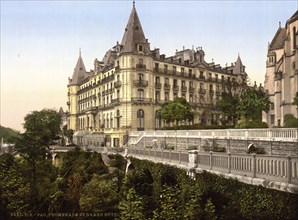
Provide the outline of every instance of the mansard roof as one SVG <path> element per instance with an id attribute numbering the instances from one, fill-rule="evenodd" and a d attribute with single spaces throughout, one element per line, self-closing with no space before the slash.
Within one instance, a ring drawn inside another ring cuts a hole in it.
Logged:
<path id="1" fill-rule="evenodd" d="M 121 42 L 122 48 L 120 52 L 121 53 L 132 53 L 137 52 L 137 44 L 141 44 L 145 47 L 144 48 L 143 50 L 145 54 L 149 54 L 150 51 L 148 42 L 147 41 L 144 34 L 135 6 L 133 6 L 124 34 Z"/>
<path id="2" fill-rule="evenodd" d="M 86 75 L 86 71 L 84 63 L 80 53 L 77 63 L 72 76 L 71 81 L 69 84 L 72 85 L 79 85 L 85 77 Z"/>
<path id="3" fill-rule="evenodd" d="M 276 33 L 272 41 L 269 46 L 269 51 L 278 49 L 282 49 L 284 47 L 284 43 L 286 39 L 286 29 L 284 28 L 279 27 L 279 28 Z"/>

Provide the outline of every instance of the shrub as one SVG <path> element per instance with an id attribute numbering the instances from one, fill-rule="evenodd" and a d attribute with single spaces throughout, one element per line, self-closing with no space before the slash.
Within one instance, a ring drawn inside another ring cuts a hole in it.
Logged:
<path id="1" fill-rule="evenodd" d="M 226 148 L 224 147 L 222 147 L 214 146 L 212 149 L 213 152 L 226 152 Z"/>
<path id="2" fill-rule="evenodd" d="M 197 150 L 198 149 L 197 145 L 191 145 L 186 149 L 189 150 Z"/>
<path id="3" fill-rule="evenodd" d="M 268 128 L 268 124 L 264 122 L 258 121 L 250 121 L 246 122 L 242 121 L 243 122 L 239 122 L 236 126 L 236 128 L 242 129 L 255 128 Z"/>
<path id="4" fill-rule="evenodd" d="M 298 128 L 298 119 L 296 118 L 291 114 L 286 114 L 284 117 L 284 127 L 291 128 Z"/>

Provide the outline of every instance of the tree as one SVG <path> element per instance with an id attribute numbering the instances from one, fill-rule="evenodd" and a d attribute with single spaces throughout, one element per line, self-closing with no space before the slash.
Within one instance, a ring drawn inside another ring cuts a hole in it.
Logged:
<path id="1" fill-rule="evenodd" d="M 222 121 L 223 125 L 225 125 L 231 121 L 234 128 L 236 124 L 239 117 L 239 115 L 237 111 L 237 107 L 239 102 L 239 97 L 237 96 L 233 96 L 230 94 L 226 92 L 223 92 L 221 98 L 219 101 L 218 106 L 219 104 L 219 109 L 222 113 L 223 118 Z"/>
<path id="2" fill-rule="evenodd" d="M 106 213 L 110 213 L 115 212 L 118 202 L 118 195 L 116 192 L 117 186 L 113 180 L 106 180 L 100 179 L 99 175 L 95 174 L 91 180 L 91 181 L 86 184 L 83 188 L 81 193 L 80 194 L 80 206 L 82 211 L 89 212 Z"/>
<path id="3" fill-rule="evenodd" d="M 121 201 L 119 205 L 120 215 L 120 219 L 123 220 L 133 220 L 144 219 L 144 210 L 142 198 L 138 196 L 134 188 L 130 188 L 125 196 L 124 200 Z"/>
<path id="4" fill-rule="evenodd" d="M 20 165 L 17 161 L 12 154 L 4 154 L 0 156 L 0 193 L 0 219 L 9 219 L 11 213 L 20 213 L 28 211 L 28 205 L 29 189 L 29 185 L 20 174 L 19 169 L 20 169 Z"/>
<path id="5" fill-rule="evenodd" d="M 180 121 L 191 120 L 194 118 L 194 113 L 192 108 L 190 104 L 183 98 L 177 98 L 173 101 L 170 101 L 162 105 L 162 108 L 160 109 L 158 115 L 159 113 L 160 118 L 168 122 L 176 122 L 175 127 L 177 126 Z"/>
<path id="6" fill-rule="evenodd" d="M 37 208 L 38 204 L 38 167 L 41 162 L 47 157 L 49 145 L 59 138 L 61 121 L 61 116 L 55 110 L 45 109 L 41 111 L 34 111 L 31 113 L 26 115 L 24 120 L 25 120 L 24 126 L 25 132 L 17 139 L 15 147 L 16 149 L 25 160 L 27 164 L 29 172 L 28 172 L 30 183 L 31 200 L 33 209 Z"/>
<path id="7" fill-rule="evenodd" d="M 262 110 L 263 111 L 268 112 L 270 107 L 271 102 L 270 101 L 268 96 L 266 95 L 261 86 L 258 89 L 255 85 L 255 87 L 249 87 L 241 94 L 239 104 L 237 109 L 239 113 L 245 120 L 245 122 L 247 122 L 251 120 L 254 121 L 261 121 Z"/>

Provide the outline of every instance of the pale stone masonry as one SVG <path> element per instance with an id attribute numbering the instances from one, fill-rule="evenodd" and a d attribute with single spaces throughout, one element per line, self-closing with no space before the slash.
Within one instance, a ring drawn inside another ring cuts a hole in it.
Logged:
<path id="1" fill-rule="evenodd" d="M 184 97 L 193 107 L 196 113 L 195 120 L 186 123 L 192 124 L 199 123 L 203 124 L 220 123 L 221 116 L 216 107 L 218 101 L 223 91 L 237 92 L 241 86 L 246 85 L 247 75 L 239 55 L 236 61 L 229 66 L 222 67 L 214 62 L 208 63 L 204 60 L 205 52 L 200 48 L 184 49 L 176 52 L 173 56 L 167 57 L 160 53 L 159 49 L 150 50 L 150 45 L 144 34 L 135 6 L 133 6 L 121 43 L 117 44 L 107 51 L 102 61 L 95 59 L 93 70 L 87 72 L 80 52 L 80 54 L 73 75 L 69 80 L 68 89 L 68 105 L 69 109 L 68 128 L 78 132 L 87 131 L 97 134 L 105 133 L 104 145 L 109 146 L 120 146 L 127 142 L 129 132 L 137 130 L 152 130 L 161 128 L 164 124 L 160 119 L 156 118 L 156 113 L 162 104 L 177 97 Z"/>
<path id="2" fill-rule="evenodd" d="M 293 100 L 298 90 L 298 11 L 296 11 L 292 17 L 288 19 L 284 28 L 283 29 L 280 25 L 273 39 L 269 45 L 268 48 L 266 67 L 265 83 L 264 87 L 269 96 L 272 103 L 269 113 L 263 113 L 263 120 L 268 123 L 269 127 L 278 126 L 284 126 L 284 116 L 287 114 L 292 114 L 296 117 L 298 117 L 298 110 L 297 106 L 293 104 Z"/>

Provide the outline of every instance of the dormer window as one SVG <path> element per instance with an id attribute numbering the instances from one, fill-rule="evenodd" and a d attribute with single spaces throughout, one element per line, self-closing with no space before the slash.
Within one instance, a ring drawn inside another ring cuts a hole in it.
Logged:
<path id="1" fill-rule="evenodd" d="M 138 50 L 142 52 L 143 50 L 143 46 L 141 45 L 139 45 Z"/>

